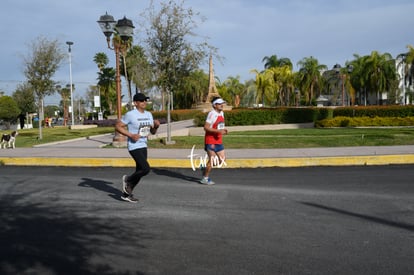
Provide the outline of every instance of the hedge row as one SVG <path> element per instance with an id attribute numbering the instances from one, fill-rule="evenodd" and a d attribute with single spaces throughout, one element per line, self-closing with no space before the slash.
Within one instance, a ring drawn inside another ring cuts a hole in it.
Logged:
<path id="1" fill-rule="evenodd" d="M 226 124 L 227 126 L 246 125 L 281 124 L 288 123 L 301 123 L 312 122 L 319 117 L 319 110 L 310 108 L 260 108 L 256 109 L 236 109 L 229 111 L 225 111 Z M 202 113 L 196 115 L 194 119 L 195 121 L 195 125 L 200 126 L 204 125 L 206 114 Z"/>
<path id="2" fill-rule="evenodd" d="M 198 115 L 202 114 L 204 113 L 200 110 L 192 109 L 187 109 L 183 110 L 172 110 L 170 113 L 171 121 L 179 121 L 184 120 L 193 119 Z M 154 119 L 158 119 L 162 123 L 166 123 L 168 114 L 167 111 L 155 111 L 157 112 L 152 112 Z"/>
<path id="3" fill-rule="evenodd" d="M 414 117 L 414 105 L 406 105 L 404 106 L 372 106 L 338 107 L 334 108 L 328 107 L 320 107 L 290 108 L 286 107 L 276 108 L 239 108 L 228 111 L 225 111 L 226 122 L 226 126 L 247 125 L 279 124 L 296 123 L 320 122 L 318 127 L 344 127 L 360 123 L 361 126 L 373 126 L 367 124 L 379 125 L 383 124 L 388 125 L 393 122 L 397 125 L 411 125 L 411 117 Z M 170 112 L 171 121 L 178 121 L 190 119 L 194 119 L 194 124 L 200 127 L 204 125 L 207 114 L 199 110 L 189 109 L 185 110 L 174 110 Z M 91 121 L 85 121 L 85 124 L 98 124 L 98 126 L 113 126 L 116 120 L 107 120 L 101 121 L 93 120 Z M 152 112 L 154 119 L 158 119 L 162 123 L 167 123 L 167 111 Z M 381 120 L 378 118 L 387 118 L 387 120 Z M 345 126 L 326 126 L 329 125 L 339 125 Z M 351 118 L 361 118 L 360 120 Z M 405 120 L 400 118 L 408 118 Z"/>
<path id="4" fill-rule="evenodd" d="M 202 111 L 198 110 L 192 110 L 188 109 L 190 110 L 174 110 L 170 112 L 171 120 L 172 122 L 177 121 L 192 119 L 198 114 L 203 114 Z M 117 120 L 115 119 L 105 119 L 103 120 L 84 120 L 83 124 L 87 125 L 91 124 L 95 124 L 99 127 L 110 127 L 115 126 Z M 168 117 L 167 111 L 155 111 L 157 112 L 152 112 L 154 119 L 158 119 L 161 123 L 167 123 L 167 115 Z"/>
<path id="5" fill-rule="evenodd" d="M 338 116 L 332 119 L 328 119 L 320 120 L 315 122 L 315 127 L 319 128 L 338 127 L 370 127 L 374 126 L 378 127 L 380 126 L 384 127 L 391 126 L 414 126 L 414 117 L 348 117 Z"/>
<path id="6" fill-rule="evenodd" d="M 344 107 L 340 107 L 333 109 L 332 117 L 342 116 L 341 117 L 399 117 L 405 117 L 414 116 L 414 105 L 405 105 L 403 106 L 393 105 L 391 106 L 366 106 Z"/>

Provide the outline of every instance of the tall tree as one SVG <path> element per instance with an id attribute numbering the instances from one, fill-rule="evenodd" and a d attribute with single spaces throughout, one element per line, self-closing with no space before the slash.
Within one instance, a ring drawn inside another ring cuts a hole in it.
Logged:
<path id="1" fill-rule="evenodd" d="M 147 40 L 146 38 L 148 58 L 154 69 L 156 85 L 161 88 L 163 110 L 165 103 L 164 96 L 167 92 L 170 93 L 177 91 L 182 84 L 183 79 L 199 68 L 200 65 L 210 53 L 213 49 L 204 41 L 198 43 L 190 41 L 197 41 L 197 37 L 194 30 L 197 26 L 196 18 L 200 18 L 198 13 L 189 8 L 184 8 L 184 2 L 176 3 L 174 1 L 160 2 L 160 10 L 156 12 L 152 1 L 147 14 L 142 15 L 151 26 L 147 29 Z M 203 17 L 200 22 L 204 22 Z"/>
<path id="2" fill-rule="evenodd" d="M 251 79 L 247 81 L 245 81 L 245 90 L 246 90 L 242 98 L 241 99 L 241 103 L 240 105 L 245 107 L 252 106 L 255 102 L 255 100 L 257 92 L 257 86 L 255 80 Z"/>
<path id="3" fill-rule="evenodd" d="M 288 106 L 295 103 L 294 85 L 294 81 L 292 69 L 287 65 L 282 66 L 274 67 L 268 69 L 273 73 L 273 78 L 275 90 L 274 92 L 276 100 L 275 105 Z"/>
<path id="4" fill-rule="evenodd" d="M 109 61 L 108 57 L 105 53 L 101 52 L 97 53 L 96 53 L 93 59 L 93 60 L 96 64 L 98 67 L 99 71 L 101 71 L 108 65 Z"/>
<path id="5" fill-rule="evenodd" d="M 197 102 L 201 102 L 205 91 L 209 84 L 209 75 L 205 73 L 201 70 L 190 72 L 192 73 L 183 80 L 183 84 L 179 90 L 175 93 L 174 102 L 174 108 L 190 108 L 194 106 Z"/>
<path id="6" fill-rule="evenodd" d="M 366 106 L 368 102 L 367 100 L 368 96 L 367 90 L 368 84 L 368 79 L 365 73 L 366 67 L 366 61 L 368 57 L 369 56 L 361 56 L 357 54 L 354 54 L 354 59 L 348 63 L 353 66 L 353 70 L 351 79 L 350 80 L 352 87 L 354 87 L 358 94 L 356 103 L 359 104 Z"/>
<path id="7" fill-rule="evenodd" d="M 126 38 L 128 39 L 123 39 L 120 35 L 118 31 L 116 31 L 113 37 L 113 43 L 117 45 L 119 47 L 120 51 L 120 73 L 124 78 L 127 84 L 128 96 L 129 100 L 127 101 L 129 102 L 128 107 L 130 111 L 133 108 L 132 99 L 132 92 L 129 68 L 127 64 L 127 57 L 129 50 L 132 46 L 132 37 Z"/>
<path id="8" fill-rule="evenodd" d="M 20 110 L 13 98 L 9 96 L 0 96 L 0 119 L 5 121 L 5 125 L 7 129 L 10 129 L 10 124 L 15 121 L 18 117 L 20 113 Z"/>
<path id="9" fill-rule="evenodd" d="M 307 104 L 312 104 L 312 101 L 319 95 L 315 92 L 319 92 L 323 89 L 322 71 L 327 69 L 327 65 L 319 64 L 318 60 L 311 56 L 312 57 L 306 57 L 299 61 L 298 65 L 300 68 L 298 74 L 299 79 L 300 83 L 300 89 L 304 94 Z"/>
<path id="10" fill-rule="evenodd" d="M 23 83 L 18 85 L 15 92 L 12 95 L 12 97 L 15 101 L 22 112 L 23 113 L 32 113 L 36 111 L 36 107 L 35 100 L 32 88 L 31 89 L 30 85 L 26 82 Z"/>
<path id="11" fill-rule="evenodd" d="M 403 77 L 402 81 L 403 89 L 406 94 L 402 96 L 404 96 L 408 95 L 408 99 L 404 98 L 400 100 L 399 101 L 404 103 L 404 105 L 407 101 L 412 102 L 413 95 L 412 94 L 408 88 L 413 85 L 414 73 L 414 47 L 408 44 L 407 49 L 408 47 L 408 52 L 399 54 L 396 58 L 397 62 L 398 62 L 397 67 L 399 69 L 403 72 Z"/>
<path id="12" fill-rule="evenodd" d="M 408 50 L 406 59 L 406 63 L 407 63 L 409 68 L 407 68 L 406 72 L 407 78 L 407 82 L 408 86 L 412 86 L 413 85 L 414 75 L 414 48 L 411 44 L 407 46 Z"/>
<path id="13" fill-rule="evenodd" d="M 348 106 L 349 104 L 354 105 L 355 103 L 355 90 L 352 85 L 351 80 L 353 69 L 353 65 L 348 61 L 343 68 L 340 64 L 335 64 L 332 69 L 324 71 L 322 75 L 324 82 L 324 95 L 327 95 L 329 100 L 328 103 L 329 105 L 338 106 Z"/>
<path id="14" fill-rule="evenodd" d="M 127 70 L 130 76 L 129 80 L 133 82 L 136 88 L 135 93 L 139 92 L 143 93 L 152 86 L 152 68 L 150 62 L 149 62 L 144 50 L 141 46 L 135 45 L 128 51 L 126 60 L 127 62 Z"/>
<path id="15" fill-rule="evenodd" d="M 52 79 L 56 72 L 59 68 L 63 59 L 65 56 L 60 44 L 57 40 L 49 40 L 44 37 L 39 37 L 33 41 L 29 47 L 29 54 L 24 59 L 25 68 L 24 73 L 30 86 L 32 87 L 36 98 L 40 116 L 39 118 L 41 123 L 44 117 L 43 108 L 44 100 L 45 96 L 50 95 L 54 93 L 57 82 Z M 42 127 L 40 122 L 39 125 L 39 139 L 42 139 Z"/>
<path id="16" fill-rule="evenodd" d="M 273 55 L 269 56 L 265 56 L 262 61 L 266 70 L 270 70 L 273 75 L 274 86 L 276 90 L 274 92 L 274 96 L 277 102 L 274 103 L 277 105 L 288 105 L 292 102 L 295 102 L 294 98 L 293 71 L 293 64 L 289 58 L 278 58 L 277 55 Z"/>
<path id="17" fill-rule="evenodd" d="M 266 71 L 260 72 L 256 70 L 251 70 L 251 72 L 256 74 L 255 82 L 257 89 L 256 97 L 255 102 L 257 104 L 261 104 L 264 108 L 264 106 L 269 105 L 274 101 L 274 88 L 273 72 L 268 69 L 264 70 Z"/>
<path id="18" fill-rule="evenodd" d="M 293 69 L 293 65 L 290 59 L 288 58 L 278 58 L 277 55 L 273 55 L 269 57 L 267 56 L 265 56 L 262 61 L 263 62 L 265 63 L 264 66 L 265 69 L 269 69 L 275 67 L 279 67 L 288 66 L 291 70 Z"/>
<path id="19" fill-rule="evenodd" d="M 69 118 L 69 114 L 68 107 L 70 104 L 70 84 L 69 84 L 65 86 L 67 87 L 62 87 L 59 85 L 56 86 L 56 88 L 61 97 L 61 104 L 63 111 L 63 125 L 66 126 Z"/>
<path id="20" fill-rule="evenodd" d="M 365 77 L 368 79 L 369 91 L 376 92 L 377 104 L 380 104 L 380 95 L 384 92 L 389 92 L 392 86 L 392 82 L 397 79 L 397 74 L 395 64 L 395 62 L 392 57 L 391 54 L 387 53 L 381 54 L 376 51 L 372 51 L 370 56 L 366 60 L 366 64 Z"/>
<path id="21" fill-rule="evenodd" d="M 109 59 L 107 55 L 105 53 L 101 52 L 97 53 L 96 53 L 93 60 L 97 66 L 99 70 L 98 75 L 99 75 L 98 80 L 98 82 L 101 82 L 101 78 L 108 78 L 104 75 L 103 71 L 105 67 L 106 68 L 109 63 Z M 99 97 L 100 103 L 102 107 L 103 100 L 101 90 L 101 88 L 99 84 L 96 86 L 98 87 Z M 104 81 L 106 85 L 112 86 L 116 85 L 114 83 L 110 84 L 105 81 Z M 115 79 L 112 80 L 115 81 Z"/>
<path id="22" fill-rule="evenodd" d="M 106 114 L 113 114 L 115 111 L 116 102 L 117 98 L 116 91 L 116 82 L 115 80 L 116 76 L 116 72 L 114 68 L 110 67 L 109 68 L 105 67 L 98 74 L 98 83 L 102 100 L 101 104 L 103 109 L 106 111 Z"/>
<path id="23" fill-rule="evenodd" d="M 235 77 L 229 76 L 224 82 L 223 84 L 227 87 L 227 91 L 230 95 L 231 96 L 231 100 L 230 104 L 234 105 L 235 107 L 239 107 L 241 100 L 241 98 L 246 90 L 244 84 L 240 82 L 240 76 Z"/>

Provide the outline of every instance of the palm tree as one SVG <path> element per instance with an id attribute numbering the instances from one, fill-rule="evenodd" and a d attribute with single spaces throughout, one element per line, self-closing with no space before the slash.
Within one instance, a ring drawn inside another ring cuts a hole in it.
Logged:
<path id="1" fill-rule="evenodd" d="M 348 91 L 349 96 L 351 105 L 355 105 L 356 97 L 356 91 L 353 85 L 352 86 L 352 81 L 354 69 L 353 64 L 352 66 L 351 62 L 348 62 L 344 65 L 346 65 L 346 68 L 343 69 L 343 73 L 345 77 L 345 85 L 346 91 Z"/>
<path id="2" fill-rule="evenodd" d="M 109 112 L 109 114 L 113 114 L 114 112 L 114 106 L 116 106 L 116 89 L 115 84 L 116 72 L 114 68 L 103 68 L 98 74 L 98 84 L 100 88 L 101 93 L 103 93 L 103 100 L 101 106 Z"/>
<path id="3" fill-rule="evenodd" d="M 361 104 L 365 106 L 367 105 L 368 94 L 367 91 L 368 83 L 367 85 L 368 79 L 368 78 L 365 73 L 366 71 L 366 61 L 368 58 L 368 56 L 359 56 L 358 54 L 354 54 L 354 60 L 353 60 L 348 64 L 353 66 L 352 77 L 350 80 L 352 87 L 354 87 L 356 91 L 357 91 L 359 95 L 357 98 L 356 104 Z"/>
<path id="4" fill-rule="evenodd" d="M 276 105 L 287 106 L 295 104 L 294 83 L 293 72 L 289 66 L 285 65 L 286 66 L 274 67 L 267 69 L 273 72 L 273 77 L 275 92 L 274 90 L 276 101 Z"/>
<path id="5" fill-rule="evenodd" d="M 339 90 L 338 74 L 335 70 L 334 67 L 333 69 L 323 72 L 322 77 L 324 80 L 324 95 L 328 96 L 329 102 L 328 100 L 328 105 L 332 105 L 336 106 L 339 105 Z"/>
<path id="6" fill-rule="evenodd" d="M 292 71 L 293 65 L 289 58 L 278 58 L 277 55 L 273 55 L 269 57 L 267 56 L 265 56 L 262 61 L 263 62 L 265 62 L 264 67 L 265 69 L 269 69 L 275 67 L 279 67 L 288 66 Z"/>
<path id="7" fill-rule="evenodd" d="M 129 78 L 129 67 L 127 63 L 128 52 L 129 50 L 132 46 L 132 38 L 130 37 L 126 40 L 123 38 L 117 33 L 113 36 L 113 44 L 117 46 L 114 47 L 119 47 L 120 55 L 120 72 L 119 70 L 120 74 L 121 75 L 125 78 L 127 85 L 129 101 L 129 109 L 132 109 L 133 105 L 132 104 L 132 99 L 131 82 Z"/>
<path id="8" fill-rule="evenodd" d="M 300 68 L 298 74 L 300 85 L 301 91 L 304 92 L 306 103 L 311 105 L 315 95 L 314 96 L 316 90 L 320 93 L 323 87 L 323 82 L 321 72 L 327 69 L 326 65 L 319 64 L 318 60 L 312 57 L 306 57 L 297 63 Z"/>
<path id="9" fill-rule="evenodd" d="M 203 100 L 203 97 L 209 82 L 209 75 L 202 70 L 197 70 L 190 73 L 190 75 L 184 78 L 182 82 L 179 90 L 175 92 L 174 97 L 174 108 L 185 108 L 183 109 L 194 107 L 195 105 Z"/>
<path id="10" fill-rule="evenodd" d="M 65 126 L 67 125 L 68 117 L 68 107 L 70 100 L 70 86 L 69 84 L 65 86 L 67 87 L 62 88 L 60 85 L 55 86 L 62 99 L 61 102 L 63 110 L 63 119 L 64 117 L 63 125 Z"/>
<path id="11" fill-rule="evenodd" d="M 397 55 L 396 59 L 397 63 L 397 70 L 401 71 L 402 72 L 402 76 L 400 77 L 400 81 L 402 81 L 402 94 L 401 92 L 396 95 L 395 102 L 397 103 L 401 103 L 405 104 L 406 102 L 406 97 L 405 99 L 406 94 L 407 74 L 406 72 L 408 71 L 410 66 L 406 60 L 408 55 L 408 53 L 402 53 L 398 55 Z"/>
<path id="12" fill-rule="evenodd" d="M 244 106 L 252 106 L 253 103 L 255 103 L 255 100 L 257 92 L 257 86 L 254 80 L 253 79 L 249 79 L 251 80 L 246 81 L 244 85 L 245 87 L 245 91 L 244 95 L 241 99 L 241 105 Z"/>
<path id="13" fill-rule="evenodd" d="M 370 56 L 366 60 L 366 75 L 368 80 L 369 90 L 375 92 L 377 100 L 377 104 L 380 104 L 380 93 L 390 91 L 391 86 L 392 82 L 397 79 L 397 74 L 394 61 L 391 54 L 387 53 L 381 54 L 376 51 L 372 51 Z"/>
<path id="14" fill-rule="evenodd" d="M 406 71 L 407 79 L 409 86 L 411 86 L 413 85 L 414 73 L 414 48 L 412 45 L 408 45 L 407 47 L 409 50 L 407 54 L 406 61 L 406 62 L 409 66 L 408 70 Z"/>
<path id="15" fill-rule="evenodd" d="M 263 107 L 266 105 L 266 102 L 270 103 L 273 102 L 274 96 L 274 92 L 273 94 L 274 89 L 273 72 L 270 70 L 266 70 L 262 72 L 260 72 L 254 69 L 255 70 L 251 70 L 251 72 L 256 74 L 256 78 L 255 82 L 257 87 L 256 99 L 255 101 L 257 105 L 260 101 Z"/>
<path id="16" fill-rule="evenodd" d="M 95 54 L 93 61 L 96 63 L 99 69 L 99 71 L 101 71 L 108 65 L 109 61 L 109 60 L 106 54 L 102 52 L 98 52 L 100 53 Z"/>
<path id="17" fill-rule="evenodd" d="M 93 59 L 93 60 L 96 64 L 99 70 L 98 75 L 101 73 L 102 73 L 103 69 L 108 65 L 109 61 L 108 57 L 105 53 L 101 52 L 97 53 L 96 53 Z M 98 88 L 101 105 L 101 107 L 103 102 L 102 98 L 101 93 L 101 88 L 98 83 Z M 99 78 L 98 79 L 99 81 Z"/>
<path id="18" fill-rule="evenodd" d="M 240 76 L 234 77 L 230 76 L 225 80 L 223 84 L 227 87 L 227 91 L 231 96 L 232 102 L 229 103 L 235 106 L 235 107 L 239 107 L 241 100 L 241 98 L 245 90 L 244 84 L 240 83 Z"/>
<path id="19" fill-rule="evenodd" d="M 399 62 L 397 65 L 397 69 L 401 69 L 403 72 L 403 89 L 404 95 L 405 97 L 408 93 L 409 98 L 404 98 L 403 100 L 402 100 L 404 104 L 406 104 L 408 99 L 409 102 L 412 102 L 412 94 L 405 89 L 411 86 L 412 86 L 414 75 L 414 47 L 410 45 L 407 46 L 407 47 L 409 51 L 408 52 L 399 54 L 396 58 Z"/>

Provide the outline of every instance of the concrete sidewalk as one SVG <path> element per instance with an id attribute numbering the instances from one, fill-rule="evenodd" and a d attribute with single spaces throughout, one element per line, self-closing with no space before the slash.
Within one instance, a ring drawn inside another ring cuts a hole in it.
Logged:
<path id="1" fill-rule="evenodd" d="M 217 162 L 218 166 L 230 168 L 284 167 L 319 166 L 377 165 L 400 164 L 414 164 L 414 145 L 407 146 L 386 146 L 374 147 L 368 146 L 356 147 L 274 149 L 226 149 L 227 158 L 224 163 Z M 109 166 L 114 167 L 134 167 L 135 165 L 126 148 L 101 148 L 112 142 L 113 134 L 97 136 L 47 144 L 31 148 L 0 149 L 0 162 L 6 165 L 34 166 L 48 166 L 101 167 Z M 149 148 L 148 153 L 149 162 L 152 167 L 188 168 L 198 168 L 205 159 L 206 155 L 202 147 L 184 149 L 155 149 Z M 171 124 L 171 136 L 188 135 L 190 130 L 196 132 L 200 130 L 193 127 L 190 121 L 176 122 Z M 162 125 L 155 138 L 165 137 L 167 132 L 166 125 Z M 309 127 L 309 125 L 279 125 L 276 127 Z"/>

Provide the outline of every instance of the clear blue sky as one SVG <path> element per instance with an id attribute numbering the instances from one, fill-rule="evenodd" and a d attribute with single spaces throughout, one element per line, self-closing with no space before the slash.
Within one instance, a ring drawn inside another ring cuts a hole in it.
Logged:
<path id="1" fill-rule="evenodd" d="M 303 58 L 312 56 L 330 68 L 337 63 L 342 65 L 348 60 L 353 59 L 353 54 L 368 55 L 375 49 L 381 53 L 388 52 L 394 56 L 407 51 L 407 44 L 414 45 L 413 27 L 414 23 L 414 1 L 410 0 L 288 0 L 264 0 L 260 1 L 240 0 L 186 0 L 183 5 L 201 13 L 206 19 L 195 31 L 198 35 L 209 37 L 208 43 L 219 49 L 219 54 L 225 58 L 224 63 L 215 62 L 215 75 L 224 80 L 229 76 L 240 76 L 241 82 L 255 77 L 250 71 L 254 69 L 263 70 L 263 57 L 274 55 L 290 58 L 296 69 L 296 63 Z M 23 72 L 23 57 L 29 53 L 28 45 L 40 35 L 61 41 L 63 47 L 67 51 L 66 41 L 73 41 L 72 56 L 72 71 L 76 92 L 83 96 L 86 86 L 96 84 L 97 70 L 93 57 L 98 52 L 106 52 L 110 60 L 110 65 L 114 66 L 114 53 L 106 48 L 105 38 L 96 22 L 106 11 L 118 20 L 124 16 L 134 21 L 136 34 L 139 38 L 139 28 L 140 14 L 149 6 L 149 1 L 139 0 L 73 0 L 69 1 L 51 0 L 2 0 L 0 15 L 4 22 L 0 26 L 1 39 L 0 48 L 0 89 L 11 95 L 16 85 L 25 80 Z M 66 60 L 54 79 L 69 84 L 69 64 Z M 58 100 L 51 98 L 46 100 L 46 104 L 57 104 Z M 207 62 L 204 69 L 208 72 Z"/>

